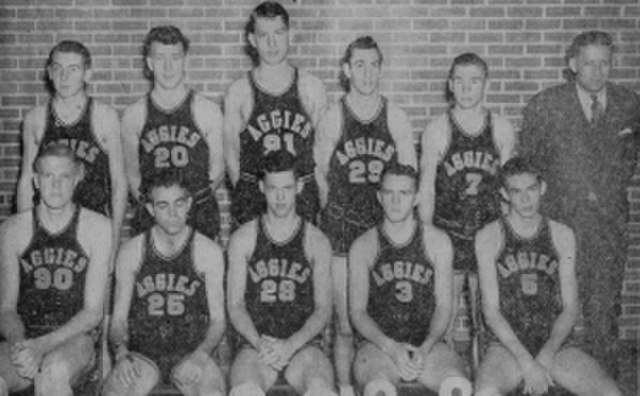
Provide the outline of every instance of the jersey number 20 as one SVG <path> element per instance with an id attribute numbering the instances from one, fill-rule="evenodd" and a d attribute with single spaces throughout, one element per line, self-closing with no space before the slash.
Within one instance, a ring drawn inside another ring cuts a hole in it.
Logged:
<path id="1" fill-rule="evenodd" d="M 188 152 L 186 147 L 177 145 L 170 148 L 162 146 L 155 149 L 155 168 L 158 169 L 167 168 L 171 166 L 179 168 L 187 165 L 189 161 L 189 157 Z"/>

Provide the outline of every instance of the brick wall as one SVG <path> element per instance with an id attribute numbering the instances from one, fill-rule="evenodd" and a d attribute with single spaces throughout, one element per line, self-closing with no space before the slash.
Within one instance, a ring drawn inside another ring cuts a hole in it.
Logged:
<path id="1" fill-rule="evenodd" d="M 325 81 L 332 101 L 339 96 L 338 61 L 347 43 L 358 35 L 370 34 L 380 42 L 385 58 L 382 91 L 408 112 L 417 138 L 427 122 L 444 110 L 443 90 L 446 73 L 452 57 L 464 51 L 476 51 L 490 63 L 492 79 L 487 96 L 488 105 L 519 125 L 521 110 L 529 97 L 543 88 L 562 82 L 563 53 L 566 45 L 575 34 L 587 29 L 604 29 L 614 35 L 619 48 L 613 80 L 640 91 L 640 4 L 635 0 L 282 0 L 292 15 L 292 58 L 294 63 L 309 70 Z M 94 75 L 90 89 L 93 95 L 121 110 L 148 90 L 148 84 L 142 76 L 140 49 L 142 39 L 151 26 L 172 23 L 182 28 L 192 41 L 188 78 L 189 84 L 219 102 L 229 83 L 251 66 L 243 51 L 243 28 L 249 11 L 258 0 L 1 0 L 0 6 L 0 220 L 11 213 L 19 167 L 19 134 L 21 120 L 31 106 L 46 102 L 47 96 L 42 79 L 45 59 L 50 48 L 61 39 L 77 39 L 88 45 L 94 57 Z M 632 242 L 625 285 L 621 336 L 627 339 L 640 338 L 640 178 L 638 174 L 631 189 L 632 207 Z"/>

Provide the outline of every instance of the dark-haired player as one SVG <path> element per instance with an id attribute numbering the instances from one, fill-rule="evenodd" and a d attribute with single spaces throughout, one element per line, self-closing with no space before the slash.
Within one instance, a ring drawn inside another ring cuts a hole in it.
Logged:
<path id="1" fill-rule="evenodd" d="M 118 115 L 114 109 L 93 99 L 86 94 L 86 87 L 92 75 L 92 61 L 90 52 L 86 46 L 79 42 L 71 40 L 64 40 L 55 45 L 51 50 L 47 62 L 46 72 L 52 91 L 52 97 L 45 105 L 37 106 L 28 112 L 24 120 L 22 165 L 17 194 L 17 208 L 20 213 L 32 207 L 34 203 L 33 174 L 33 159 L 47 146 L 53 143 L 62 143 L 68 145 L 82 162 L 84 167 L 84 176 L 75 190 L 73 199 L 76 204 L 112 218 L 112 240 L 118 241 L 126 207 L 127 184 L 123 166 Z M 113 246 L 114 252 L 118 245 L 116 242 Z"/>
<path id="2" fill-rule="evenodd" d="M 541 179 L 539 171 L 525 158 L 517 157 L 508 161 L 502 168 L 502 193 L 510 206 L 506 215 L 484 227 L 477 235 L 475 245 L 478 262 L 484 315 L 490 330 L 490 344 L 480 366 L 476 382 L 476 396 L 506 394 L 524 382 L 524 392 L 535 395 L 545 394 L 550 387 L 557 384 L 578 395 L 621 395 L 614 382 L 594 359 L 572 345 L 571 332 L 579 314 L 576 274 L 576 243 L 573 231 L 569 227 L 541 215 L 539 211 L 541 201 L 546 190 L 546 183 Z"/>
<path id="3" fill-rule="evenodd" d="M 145 206 L 156 223 L 150 229 L 125 243 L 122 247 L 117 261 L 115 302 L 110 337 L 115 356 L 115 366 L 106 380 L 102 394 L 111 396 L 146 395 L 160 382 L 166 384 L 173 382 L 185 395 L 196 396 L 212 395 L 223 396 L 225 391 L 224 378 L 210 355 L 221 339 L 225 328 L 224 295 L 223 289 L 224 265 L 221 248 L 211 240 L 187 225 L 187 216 L 194 201 L 181 173 L 168 171 L 155 176 L 146 187 L 148 200 Z"/>
<path id="4" fill-rule="evenodd" d="M 232 366 L 230 376 L 232 396 L 263 396 L 274 383 L 281 372 L 288 383 L 298 392 L 307 396 L 334 395 L 333 371 L 329 360 L 317 345 L 318 337 L 328 323 L 331 312 L 330 246 L 326 237 L 315 227 L 296 213 L 296 196 L 303 187 L 292 156 L 284 151 L 267 156 L 259 187 L 266 199 L 267 207 L 263 215 L 241 226 L 230 239 L 227 304 L 230 320 L 242 339 Z"/>
<path id="5" fill-rule="evenodd" d="M 352 332 L 348 317 L 347 298 L 347 252 L 352 242 L 365 231 L 381 221 L 383 214 L 376 198 L 381 174 L 388 165 L 397 161 L 416 167 L 416 158 L 410 121 L 403 111 L 390 103 L 379 91 L 379 87 L 383 55 L 375 40 L 368 35 L 356 39 L 348 45 L 342 60 L 342 82 L 347 92 L 338 103 L 329 108 L 320 125 L 315 151 L 318 165 L 318 180 L 324 209 L 321 218 L 322 229 L 331 240 L 333 250 L 332 269 L 334 288 L 334 298 L 338 320 L 336 324 L 335 361 L 341 395 L 346 396 L 352 393 L 350 382 L 350 369 L 353 358 Z"/>
<path id="6" fill-rule="evenodd" d="M 220 227 L 218 206 L 215 195 L 215 191 L 223 178 L 224 170 L 221 111 L 215 103 L 188 88 L 185 80 L 189 41 L 178 28 L 169 25 L 153 27 L 144 40 L 143 55 L 147 74 L 152 78 L 153 86 L 151 92 L 125 110 L 122 121 L 123 145 L 130 191 L 139 204 L 131 226 L 135 234 L 141 232 L 153 225 L 153 220 L 146 209 L 140 192 L 155 174 L 171 169 L 181 171 L 193 192 L 193 203 L 188 222 L 197 230 L 212 240 L 218 236 Z"/>
<path id="7" fill-rule="evenodd" d="M 452 303 L 452 250 L 448 235 L 432 225 L 422 225 L 413 213 L 417 201 L 417 174 L 413 167 L 402 165 L 390 165 L 383 174 L 377 196 L 383 209 L 384 219 L 375 227 L 367 231 L 354 242 L 349 252 L 349 267 L 350 313 L 355 328 L 364 339 L 360 344 L 354 366 L 354 374 L 359 385 L 364 388 L 364 396 L 397 395 L 396 386 L 401 380 L 410 381 L 416 380 L 442 395 L 451 395 L 455 388 L 460 396 L 471 396 L 471 384 L 466 378 L 464 363 L 451 347 L 440 341 L 447 327 Z"/>
<path id="8" fill-rule="evenodd" d="M 36 396 L 62 395 L 73 396 L 71 386 L 91 367 L 94 360 L 97 329 L 102 319 L 104 298 L 106 293 L 111 247 L 111 224 L 106 217 L 75 204 L 71 199 L 82 177 L 82 163 L 65 143 L 47 145 L 37 156 L 33 165 L 34 183 L 40 195 L 39 203 L 31 209 L 8 218 L 0 229 L 0 334 L 6 341 L 0 343 L 0 395 L 7 396 L 9 392 L 19 391 L 34 384 Z"/>
<path id="9" fill-rule="evenodd" d="M 325 89 L 320 79 L 291 65 L 288 59 L 290 26 L 288 13 L 282 5 L 273 1 L 265 1 L 253 9 L 246 27 L 246 38 L 249 44 L 250 54 L 257 66 L 230 86 L 225 98 L 224 110 L 225 158 L 230 179 L 234 186 L 231 211 L 237 224 L 242 224 L 262 214 L 265 209 L 265 201 L 258 188 L 258 176 L 263 158 L 272 152 L 287 151 L 298 159 L 303 189 L 297 198 L 297 210 L 306 220 L 316 223 L 319 209 L 318 189 L 314 173 L 315 165 L 313 153 L 316 126 L 326 105 Z"/>

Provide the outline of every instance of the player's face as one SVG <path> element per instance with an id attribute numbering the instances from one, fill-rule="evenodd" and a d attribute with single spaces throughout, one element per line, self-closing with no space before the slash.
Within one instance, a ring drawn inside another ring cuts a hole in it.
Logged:
<path id="1" fill-rule="evenodd" d="M 299 191 L 301 186 L 296 179 L 293 171 L 285 171 L 281 172 L 267 173 L 264 179 L 259 185 L 261 190 L 265 196 L 266 200 L 268 213 L 280 218 L 283 218 L 295 211 L 295 203 L 296 195 Z"/>
<path id="2" fill-rule="evenodd" d="M 355 91 L 363 95 L 367 96 L 375 94 L 378 90 L 381 70 L 380 59 L 378 52 L 374 49 L 357 49 L 353 51 L 349 64 L 343 64 L 343 70 L 350 83 L 350 89 Z"/>
<path id="3" fill-rule="evenodd" d="M 527 219 L 532 218 L 538 215 L 541 199 L 546 189 L 546 184 L 538 179 L 535 175 L 528 173 L 523 173 L 508 177 L 506 181 L 506 186 L 502 189 L 502 193 L 508 201 L 512 212 L 523 218 Z"/>
<path id="4" fill-rule="evenodd" d="M 72 52 L 55 52 L 52 59 L 52 62 L 47 69 L 48 75 L 53 84 L 56 95 L 64 99 L 76 96 L 84 92 L 85 84 L 90 76 L 90 69 L 85 69 L 84 62 L 82 55 Z"/>
<path id="5" fill-rule="evenodd" d="M 151 203 L 147 204 L 147 208 L 154 218 L 156 223 L 162 231 L 170 235 L 175 235 L 181 232 L 185 227 L 187 223 L 188 213 L 191 206 L 192 200 L 184 189 L 176 185 L 166 187 L 157 187 L 153 189 L 151 196 L 152 200 Z"/>
<path id="6" fill-rule="evenodd" d="M 577 56 L 571 59 L 569 63 L 570 68 L 576 75 L 576 82 L 586 91 L 593 94 L 597 93 L 603 89 L 609 77 L 612 63 L 612 53 L 608 47 L 600 45 L 589 45 L 582 48 Z"/>
<path id="7" fill-rule="evenodd" d="M 281 16 L 271 18 L 256 18 L 255 25 L 255 32 L 249 35 L 249 40 L 251 44 L 257 51 L 261 62 L 270 65 L 277 65 L 283 62 L 287 57 L 289 49 L 289 30 L 285 24 Z"/>
<path id="8" fill-rule="evenodd" d="M 486 77 L 483 69 L 476 65 L 459 65 L 454 68 L 452 77 L 448 81 L 450 91 L 453 93 L 455 100 L 457 106 L 462 109 L 471 109 L 481 105 L 484 97 L 486 82 Z"/>
<path id="9" fill-rule="evenodd" d="M 71 204 L 73 195 L 75 188 L 81 179 L 81 173 L 78 165 L 74 163 L 71 159 L 64 157 L 48 156 L 40 159 L 35 177 L 35 183 L 40 192 L 42 204 L 51 209 L 62 209 Z"/>
<path id="10" fill-rule="evenodd" d="M 413 179 L 404 175 L 397 175 L 389 174 L 384 177 L 378 196 L 379 201 L 384 211 L 386 219 L 395 223 L 405 221 L 412 215 L 416 200 L 416 187 Z"/>
<path id="11" fill-rule="evenodd" d="M 154 78 L 154 83 L 167 90 L 175 89 L 183 83 L 185 76 L 186 55 L 181 43 L 173 44 L 163 44 L 159 42 L 152 42 L 150 51 L 150 55 L 146 59 L 148 68 L 152 71 Z"/>

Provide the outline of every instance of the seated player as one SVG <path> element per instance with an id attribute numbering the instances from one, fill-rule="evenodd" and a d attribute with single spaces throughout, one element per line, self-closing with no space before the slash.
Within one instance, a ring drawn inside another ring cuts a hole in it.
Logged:
<path id="1" fill-rule="evenodd" d="M 193 203 L 192 194 L 180 172 L 168 171 L 156 175 L 151 181 L 146 192 L 147 200 L 146 207 L 156 223 L 148 230 L 123 244 L 117 261 L 116 274 L 116 292 L 110 339 L 115 354 L 115 365 L 105 382 L 102 394 L 112 396 L 147 395 L 159 381 L 166 385 L 172 381 L 185 396 L 225 395 L 225 386 L 221 371 L 210 355 L 221 339 L 225 328 L 223 280 L 224 265 L 221 247 L 187 224 L 187 215 Z"/>
<path id="2" fill-rule="evenodd" d="M 330 269 L 331 249 L 328 239 L 315 227 L 296 213 L 296 195 L 303 189 L 293 155 L 283 151 L 268 155 L 265 159 L 259 187 L 266 199 L 267 206 L 266 213 L 240 227 L 230 239 L 227 306 L 231 322 L 241 337 L 240 344 L 230 374 L 231 396 L 264 396 L 282 372 L 287 382 L 300 394 L 308 396 L 335 395 L 333 371 L 329 360 L 318 346 L 319 337 L 329 320 L 331 312 L 331 292 Z"/>
<path id="3" fill-rule="evenodd" d="M 53 142 L 38 153 L 33 164 L 34 183 L 40 194 L 40 201 L 35 207 L 8 218 L 0 229 L 0 334 L 6 341 L 0 343 L 0 395 L 6 396 L 11 392 L 19 391 L 34 385 L 36 396 L 73 396 L 72 387 L 92 366 L 95 356 L 98 327 L 103 317 L 103 309 L 109 269 L 108 263 L 111 247 L 111 225 L 109 219 L 97 213 L 74 204 L 72 200 L 75 188 L 82 179 L 83 166 L 68 145 Z"/>
<path id="4" fill-rule="evenodd" d="M 508 161 L 502 168 L 501 191 L 509 206 L 507 215 L 484 227 L 475 238 L 484 315 L 490 330 L 490 343 L 479 369 L 476 386 L 476 396 L 507 394 L 524 382 L 524 393 L 543 394 L 556 384 L 578 395 L 621 395 L 616 385 L 594 359 L 574 346 L 571 332 L 579 314 L 575 268 L 576 244 L 573 231 L 567 226 L 540 215 L 539 206 L 546 189 L 546 183 L 541 179 L 539 171 L 525 158 L 517 157 Z"/>
<path id="5" fill-rule="evenodd" d="M 463 361 L 450 347 L 441 341 L 448 324 L 452 301 L 452 254 L 451 242 L 446 234 L 430 224 L 422 225 L 413 213 L 416 204 L 417 174 L 413 167 L 395 164 L 387 168 L 382 176 L 378 199 L 384 211 L 384 217 L 381 223 L 356 239 L 349 252 L 350 315 L 355 328 L 364 339 L 360 344 L 354 364 L 354 375 L 359 386 L 364 387 L 364 396 L 397 395 L 396 387 L 400 381 L 417 381 L 442 395 L 450 395 L 455 388 L 463 396 L 471 395 L 471 384 L 466 378 L 466 370 Z"/>

